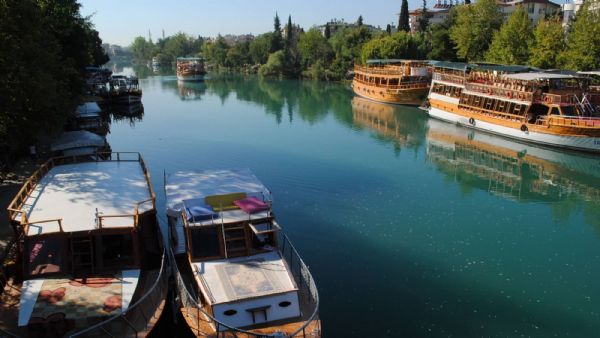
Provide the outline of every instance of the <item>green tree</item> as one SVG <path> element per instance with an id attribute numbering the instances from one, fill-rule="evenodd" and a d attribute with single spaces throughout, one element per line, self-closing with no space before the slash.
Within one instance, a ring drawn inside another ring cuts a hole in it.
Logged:
<path id="1" fill-rule="evenodd" d="M 329 23 L 326 23 L 324 31 L 324 36 L 327 40 L 328 39 L 331 37 L 331 31 Z"/>
<path id="2" fill-rule="evenodd" d="M 258 64 L 263 64 L 267 62 L 269 55 L 271 49 L 272 33 L 266 33 L 257 37 L 250 42 L 249 49 L 249 55 L 253 63 Z"/>
<path id="3" fill-rule="evenodd" d="M 284 51 L 280 50 L 276 52 L 271 54 L 270 53 L 268 60 L 266 64 L 260 67 L 259 72 L 260 76 L 269 76 L 282 77 L 286 72 L 286 64 L 285 55 Z"/>
<path id="4" fill-rule="evenodd" d="M 250 42 L 248 41 L 242 41 L 237 43 L 227 51 L 225 65 L 228 67 L 236 68 L 241 67 L 250 63 L 251 61 L 249 50 Z"/>
<path id="5" fill-rule="evenodd" d="M 339 29 L 329 40 L 334 52 L 335 56 L 330 69 L 332 72 L 332 78 L 337 79 L 341 79 L 345 77 L 350 69 L 353 67 L 354 62 L 360 60 L 362 48 L 364 44 L 373 38 L 373 34 L 370 30 L 363 26 L 362 27 L 352 28 L 347 27 Z"/>
<path id="6" fill-rule="evenodd" d="M 272 53 L 276 51 L 281 50 L 283 46 L 280 20 L 277 13 L 274 19 L 274 30 L 272 35 L 271 36 L 272 40 L 271 41 L 271 46 L 270 52 Z"/>
<path id="7" fill-rule="evenodd" d="M 450 36 L 456 47 L 458 57 L 470 61 L 477 61 L 482 60 L 493 38 L 494 32 L 499 29 L 502 23 L 502 15 L 497 5 L 494 0 L 478 0 L 476 3 L 468 6 L 459 6 L 457 9 L 456 23 L 450 28 Z"/>
<path id="8" fill-rule="evenodd" d="M 508 19 L 502 26 L 500 30 L 495 33 L 489 49 L 485 55 L 486 61 L 491 62 L 505 64 L 525 64 L 529 60 L 530 54 L 530 49 L 534 39 L 528 15 L 523 6 L 518 6 Z"/>
<path id="9" fill-rule="evenodd" d="M 400 12 L 399 17 L 398 31 L 402 30 L 406 32 L 410 32 L 409 17 L 408 8 L 408 4 L 407 0 L 402 0 L 401 8 Z"/>
<path id="10" fill-rule="evenodd" d="M 387 24 L 386 29 L 386 33 L 389 35 L 391 35 L 392 31 L 392 28 L 390 24 Z"/>
<path id="11" fill-rule="evenodd" d="M 154 46 L 143 37 L 138 35 L 131 44 L 130 47 L 134 57 L 139 63 L 144 63 L 152 58 L 154 51 Z"/>
<path id="12" fill-rule="evenodd" d="M 320 30 L 317 28 L 312 28 L 300 37 L 299 44 L 299 50 L 304 68 L 308 67 L 319 61 L 320 61 L 322 65 L 328 65 L 330 62 L 332 57 L 333 51 L 326 38 L 322 36 Z"/>
<path id="13" fill-rule="evenodd" d="M 450 11 L 448 16 L 440 23 L 430 25 L 427 34 L 431 44 L 431 48 L 427 55 L 428 59 L 457 61 L 456 50 L 456 46 L 450 38 L 450 29 L 454 23 L 456 15 L 456 11 L 453 7 Z"/>
<path id="14" fill-rule="evenodd" d="M 426 53 L 421 49 L 423 37 L 419 34 L 414 35 L 401 31 L 389 36 L 386 35 L 378 38 L 373 39 L 363 45 L 361 56 L 361 60 L 364 64 L 369 59 L 385 59 L 396 58 L 423 59 Z"/>
<path id="15" fill-rule="evenodd" d="M 538 23 L 534 31 L 534 41 L 531 50 L 529 62 L 532 66 L 542 68 L 559 68 L 558 57 L 565 49 L 566 44 L 564 30 L 558 17 L 549 20 L 543 20 Z"/>
<path id="16" fill-rule="evenodd" d="M 226 66 L 227 59 L 227 55 L 230 47 L 226 42 L 224 38 L 219 34 L 216 39 L 214 43 L 205 43 L 202 50 L 205 57 L 206 58 L 214 63 L 219 66 Z"/>
<path id="17" fill-rule="evenodd" d="M 423 4 L 420 17 L 418 19 L 419 27 L 419 31 L 422 33 L 426 32 L 427 28 L 429 25 L 429 17 L 430 15 L 428 11 L 426 6 L 427 6 L 426 0 L 423 0 Z"/>
<path id="18" fill-rule="evenodd" d="M 565 68 L 575 70 L 591 70 L 600 68 L 600 0 L 586 0 L 578 11 L 567 38 L 567 47 L 560 56 L 560 62 Z"/>
<path id="19" fill-rule="evenodd" d="M 363 25 L 363 19 L 362 15 L 359 15 L 359 16 L 357 20 L 357 26 L 359 26 L 359 27 Z"/>

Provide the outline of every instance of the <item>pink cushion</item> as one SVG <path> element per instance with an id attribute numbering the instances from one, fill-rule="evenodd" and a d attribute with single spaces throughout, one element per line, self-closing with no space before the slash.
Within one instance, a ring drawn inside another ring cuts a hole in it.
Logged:
<path id="1" fill-rule="evenodd" d="M 242 210 L 249 214 L 256 213 L 262 211 L 268 210 L 269 206 L 268 204 L 255 197 L 250 197 L 243 199 L 232 202 Z"/>

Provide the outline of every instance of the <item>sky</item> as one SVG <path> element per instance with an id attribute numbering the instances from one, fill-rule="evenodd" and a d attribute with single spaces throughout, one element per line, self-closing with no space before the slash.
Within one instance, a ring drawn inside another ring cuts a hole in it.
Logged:
<path id="1" fill-rule="evenodd" d="M 277 11 L 283 27 L 290 14 L 293 22 L 306 29 L 316 25 L 321 25 L 334 18 L 343 19 L 347 22 L 355 22 L 361 14 L 365 23 L 385 29 L 387 24 L 393 23 L 397 24 L 401 0 L 227 0 L 88 0 L 79 0 L 82 6 L 81 11 L 83 16 L 91 16 L 91 20 L 99 32 L 103 42 L 125 46 L 129 45 L 137 35 L 147 37 L 149 30 L 154 41 L 161 37 L 163 28 L 166 37 L 180 31 L 195 36 L 213 37 L 219 34 L 261 34 L 273 30 L 273 19 Z M 409 8 L 413 9 L 422 6 L 422 0 L 409 0 Z M 429 0 L 431 6 L 435 0 Z"/>

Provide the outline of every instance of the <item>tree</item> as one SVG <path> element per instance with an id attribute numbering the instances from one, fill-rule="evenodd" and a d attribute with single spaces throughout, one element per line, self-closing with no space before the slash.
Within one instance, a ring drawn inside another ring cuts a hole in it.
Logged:
<path id="1" fill-rule="evenodd" d="M 401 31 L 389 36 L 384 36 L 370 40 L 362 47 L 361 60 L 364 64 L 369 59 L 385 59 L 396 58 L 419 59 L 423 59 L 426 54 L 420 47 L 422 44 L 422 38 L 420 34 L 414 35 Z"/>
<path id="2" fill-rule="evenodd" d="M 567 47 L 560 56 L 560 62 L 565 68 L 575 70 L 591 70 L 600 68 L 600 0 L 586 0 L 577 13 L 567 38 Z"/>
<path id="3" fill-rule="evenodd" d="M 456 51 L 456 46 L 450 38 L 449 32 L 455 21 L 456 15 L 456 11 L 453 7 L 443 22 L 430 25 L 427 34 L 429 40 L 431 45 L 431 48 L 427 55 L 427 59 L 442 60 L 448 60 L 455 61 L 457 60 Z"/>
<path id="4" fill-rule="evenodd" d="M 291 18 L 291 14 L 288 18 L 288 22 L 285 28 L 286 39 L 285 42 L 285 48 L 289 53 L 289 50 L 291 47 L 293 43 L 293 28 Z"/>
<path id="5" fill-rule="evenodd" d="M 130 48 L 133 54 L 134 59 L 140 63 L 144 63 L 152 58 L 153 51 L 154 49 L 151 43 L 149 43 L 143 36 L 137 36 L 134 40 L 130 46 Z"/>
<path id="6" fill-rule="evenodd" d="M 528 15 L 523 6 L 518 6 L 509 18 L 495 34 L 489 49 L 485 55 L 486 61 L 491 62 L 505 64 L 525 64 L 529 59 L 530 49 L 534 39 Z"/>
<path id="7" fill-rule="evenodd" d="M 251 61 L 249 50 L 250 42 L 248 41 L 242 41 L 237 43 L 227 51 L 225 65 L 228 67 L 232 67 L 234 68 L 243 66 L 250 63 Z"/>
<path id="8" fill-rule="evenodd" d="M 408 4 L 407 0 L 402 0 L 401 8 L 400 12 L 399 17 L 398 31 L 402 30 L 406 32 L 410 32 L 409 17 L 408 8 Z"/>
<path id="9" fill-rule="evenodd" d="M 271 46 L 270 52 L 272 53 L 274 52 L 282 49 L 282 40 L 281 27 L 280 20 L 277 13 L 274 19 L 274 30 L 272 35 L 271 36 L 272 40 L 271 41 Z"/>
<path id="10" fill-rule="evenodd" d="M 329 39 L 331 36 L 331 32 L 329 23 L 326 23 L 324 31 L 324 35 L 326 39 Z"/>
<path id="11" fill-rule="evenodd" d="M 270 54 L 268 60 L 266 64 L 260 67 L 259 72 L 260 76 L 275 76 L 282 77 L 286 71 L 286 62 L 284 52 L 281 50 L 277 51 L 277 52 Z"/>
<path id="12" fill-rule="evenodd" d="M 422 34 L 426 31 L 429 24 L 429 13 L 427 10 L 426 4 L 426 0 L 423 0 L 423 6 L 421 12 L 421 14 L 418 20 L 419 24 L 419 30 Z"/>
<path id="13" fill-rule="evenodd" d="M 209 60 L 215 62 L 219 66 L 226 66 L 227 59 L 227 55 L 230 47 L 226 42 L 224 38 L 219 34 L 216 39 L 214 43 L 208 43 L 204 44 L 202 50 L 205 57 Z"/>
<path id="14" fill-rule="evenodd" d="M 353 67 L 354 62 L 360 59 L 362 48 L 364 44 L 373 38 L 373 33 L 364 26 L 355 28 L 345 27 L 337 30 L 333 36 L 329 40 L 335 54 L 335 57 L 330 68 L 332 72 L 332 78 L 340 79 L 346 76 L 347 72 Z"/>
<path id="15" fill-rule="evenodd" d="M 529 62 L 532 66 L 542 68 L 558 68 L 559 64 L 558 60 L 560 55 L 565 49 L 565 36 L 563 28 L 559 18 L 557 17 L 548 20 L 543 20 L 538 23 L 534 31 L 534 41 L 530 50 L 531 52 Z"/>
<path id="16" fill-rule="evenodd" d="M 321 61 L 323 65 L 328 65 L 331 60 L 333 52 L 331 47 L 327 40 L 321 34 L 320 30 L 317 28 L 311 28 L 310 30 L 301 36 L 298 45 L 303 65 L 306 67 L 310 66 L 318 61 Z"/>
<path id="17" fill-rule="evenodd" d="M 392 28 L 390 24 L 387 24 L 386 29 L 386 33 L 389 35 L 391 35 L 392 31 Z"/>
<path id="18" fill-rule="evenodd" d="M 494 0 L 478 0 L 475 4 L 467 6 L 459 6 L 457 9 L 456 23 L 450 29 L 450 36 L 456 47 L 458 57 L 471 61 L 478 61 L 482 60 L 493 38 L 494 32 L 499 29 L 502 23 L 502 15 L 497 5 Z"/>
<path id="19" fill-rule="evenodd" d="M 359 27 L 363 25 L 363 19 L 362 15 L 359 15 L 357 22 L 357 26 L 359 26 Z"/>
<path id="20" fill-rule="evenodd" d="M 251 59 L 254 64 L 263 64 L 267 62 L 271 48 L 272 33 L 266 33 L 257 37 L 250 42 L 249 49 L 248 53 Z"/>

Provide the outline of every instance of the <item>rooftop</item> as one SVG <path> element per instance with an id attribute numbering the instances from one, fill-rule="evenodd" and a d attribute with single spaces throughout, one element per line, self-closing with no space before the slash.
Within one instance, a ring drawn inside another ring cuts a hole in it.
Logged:
<path id="1" fill-rule="evenodd" d="M 551 79 L 574 79 L 578 77 L 567 74 L 546 73 L 540 72 L 526 72 L 528 73 L 505 74 L 503 78 L 515 80 L 530 81 L 535 81 Z"/>
<path id="2" fill-rule="evenodd" d="M 105 161 L 101 162 L 88 162 L 55 166 L 43 176 L 24 203 L 21 209 L 26 212 L 30 223 L 28 230 L 28 235 L 36 235 L 61 231 L 57 221 L 40 223 L 35 223 L 40 221 L 62 219 L 62 227 L 65 232 L 86 231 L 97 229 L 96 216 L 96 211 L 102 215 L 133 215 L 137 203 L 150 199 L 151 195 L 146 177 L 138 161 Z M 132 217 L 104 218 L 103 227 L 133 227 Z M 140 213 L 149 210 L 152 206 L 148 203 L 140 205 Z"/>

